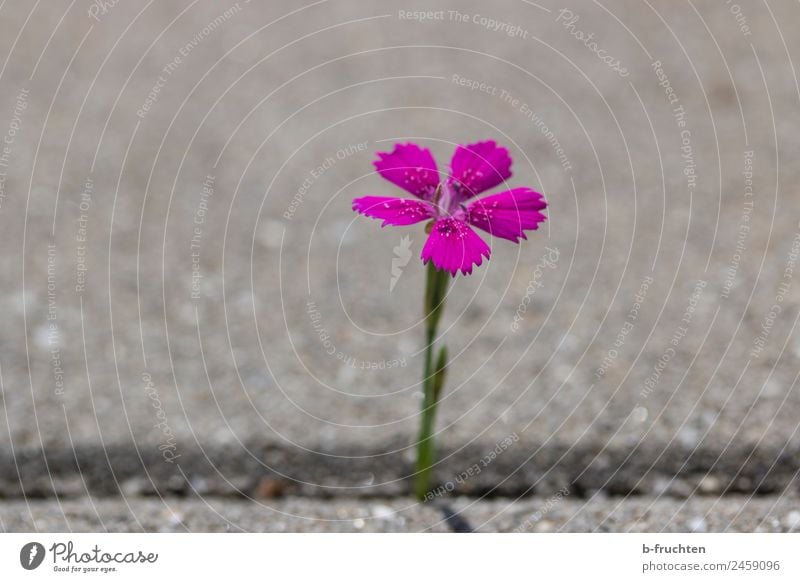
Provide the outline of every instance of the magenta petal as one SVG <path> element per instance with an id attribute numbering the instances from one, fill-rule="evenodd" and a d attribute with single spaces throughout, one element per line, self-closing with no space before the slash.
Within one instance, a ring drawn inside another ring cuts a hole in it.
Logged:
<path id="1" fill-rule="evenodd" d="M 425 264 L 431 259 L 436 269 L 449 271 L 454 277 L 459 270 L 464 274 L 471 274 L 473 266 L 480 265 L 484 256 L 488 259 L 490 255 L 490 249 L 483 239 L 464 222 L 453 218 L 436 220 L 420 256 Z"/>
<path id="2" fill-rule="evenodd" d="M 547 217 L 539 211 L 548 207 L 542 195 L 528 188 L 515 188 L 510 190 L 482 198 L 467 205 L 467 222 L 495 236 L 517 242 L 522 238 L 527 238 L 524 231 L 537 229 L 540 223 L 545 221 Z"/>
<path id="3" fill-rule="evenodd" d="M 501 183 L 511 177 L 511 166 L 512 162 L 507 149 L 499 146 L 494 141 L 490 140 L 463 146 L 459 145 L 456 150 L 451 161 L 451 167 L 452 181 L 463 186 L 461 194 L 463 198 L 468 198 L 487 190 Z"/>
<path id="4" fill-rule="evenodd" d="M 516 243 L 520 238 L 527 239 L 524 230 L 535 230 L 542 221 L 546 220 L 546 216 L 539 211 L 545 209 L 547 205 L 541 194 L 528 188 L 517 188 L 482 198 L 471 203 L 467 207 L 467 219 L 469 223 L 488 232 L 494 236 L 506 239 Z"/>
<path id="5" fill-rule="evenodd" d="M 382 226 L 390 225 L 397 226 L 414 224 L 432 217 L 434 213 L 433 205 L 423 201 L 408 199 L 370 196 L 353 199 L 352 206 L 353 210 L 371 218 L 382 219 Z"/>
<path id="6" fill-rule="evenodd" d="M 415 195 L 426 200 L 431 199 L 440 180 L 439 174 L 436 163 L 429 150 L 422 148 L 412 143 L 397 144 L 392 152 L 378 152 L 379 159 L 374 162 L 374 166 L 381 176 L 398 186 Z"/>

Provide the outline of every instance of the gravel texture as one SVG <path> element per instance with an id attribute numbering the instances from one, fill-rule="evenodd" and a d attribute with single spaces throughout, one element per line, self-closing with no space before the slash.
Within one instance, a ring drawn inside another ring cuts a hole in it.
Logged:
<path id="1" fill-rule="evenodd" d="M 333 501 L 296 497 L 254 503 L 209 497 L 202 499 L 147 499 L 132 497 L 119 500 L 85 498 L 60 502 L 49 500 L 16 501 L 0 505 L 0 524 L 5 532 L 43 531 L 176 532 L 192 531 L 222 532 L 452 532 L 454 524 L 481 532 L 597 532 L 622 531 L 645 532 L 784 532 L 800 530 L 800 505 L 797 498 L 770 496 L 751 497 L 734 495 L 727 497 L 695 497 L 687 501 L 664 498 L 639 497 L 624 499 L 597 497 L 589 500 L 571 499 L 567 497 L 531 498 L 515 502 L 508 500 L 483 501 L 469 498 L 454 498 L 444 510 L 438 501 L 434 504 L 420 504 L 409 498 L 376 499 L 365 502 L 344 499 Z"/>

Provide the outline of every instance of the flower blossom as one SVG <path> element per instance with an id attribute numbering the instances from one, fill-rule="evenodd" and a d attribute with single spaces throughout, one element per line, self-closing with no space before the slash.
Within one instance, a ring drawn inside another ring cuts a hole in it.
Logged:
<path id="1" fill-rule="evenodd" d="M 450 175 L 440 174 L 431 152 L 412 143 L 397 144 L 392 152 L 380 152 L 374 164 L 377 171 L 384 178 L 415 196 L 417 199 L 371 196 L 353 199 L 353 211 L 383 221 L 381 225 L 404 226 L 428 220 L 428 237 L 420 256 L 426 265 L 430 260 L 438 270 L 446 270 L 454 277 L 459 270 L 465 275 L 472 273 L 473 267 L 481 265 L 484 257 L 489 260 L 490 247 L 472 227 L 480 229 L 491 235 L 517 243 L 526 237 L 525 230 L 535 230 L 547 217 L 541 212 L 547 206 L 541 194 L 529 188 L 519 187 L 476 199 L 474 197 L 504 182 L 511 177 L 511 159 L 508 150 L 490 140 L 457 147 L 450 163 Z"/>

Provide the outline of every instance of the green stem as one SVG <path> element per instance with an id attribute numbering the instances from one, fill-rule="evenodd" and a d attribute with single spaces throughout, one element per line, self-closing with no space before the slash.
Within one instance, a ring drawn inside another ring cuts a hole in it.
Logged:
<path id="1" fill-rule="evenodd" d="M 439 271 L 429 262 L 427 272 L 425 300 L 424 306 L 426 326 L 426 344 L 423 377 L 423 391 L 424 395 L 421 414 L 422 416 L 417 447 L 417 462 L 414 492 L 418 499 L 424 500 L 430 489 L 430 480 L 435 458 L 434 440 L 433 436 L 436 410 L 444 383 L 447 363 L 447 348 L 441 348 L 434 364 L 434 353 L 438 324 L 442 314 L 449 277 L 447 271 Z"/>

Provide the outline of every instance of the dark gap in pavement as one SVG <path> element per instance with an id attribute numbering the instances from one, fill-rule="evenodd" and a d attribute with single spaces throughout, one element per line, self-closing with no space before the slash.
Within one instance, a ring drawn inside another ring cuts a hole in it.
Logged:
<path id="1" fill-rule="evenodd" d="M 109 447 L 83 446 L 76 448 L 16 449 L 16 460 L 7 449 L 0 449 L 0 498 L 38 498 L 94 496 L 183 496 L 206 495 L 265 498 L 292 495 L 320 498 L 345 497 L 394 497 L 408 495 L 412 465 L 404 453 L 384 454 L 380 451 L 398 448 L 393 445 L 373 448 L 352 446 L 322 455 L 274 445 L 252 444 L 246 448 L 230 446 L 183 449 L 173 463 L 166 462 L 155 446 L 114 445 Z M 796 487 L 796 477 L 800 469 L 799 450 L 734 445 L 725 450 L 689 449 L 678 447 L 641 446 L 631 454 L 631 448 L 547 447 L 528 459 L 538 446 L 519 444 L 483 466 L 486 446 L 472 445 L 452 454 L 443 449 L 441 457 L 446 459 L 436 469 L 432 498 L 443 499 L 452 495 L 499 497 L 534 495 L 549 496 L 562 489 L 575 498 L 587 498 L 599 491 L 608 496 L 661 495 L 682 498 L 695 494 L 718 495 L 731 493 L 765 495 Z M 467 476 L 468 468 L 477 466 L 480 470 Z"/>

